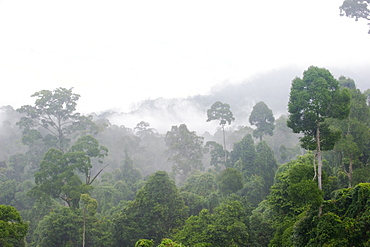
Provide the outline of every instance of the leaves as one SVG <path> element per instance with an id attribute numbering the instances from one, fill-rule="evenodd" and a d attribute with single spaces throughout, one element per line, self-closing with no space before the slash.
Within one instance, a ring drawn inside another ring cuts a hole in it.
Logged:
<path id="1" fill-rule="evenodd" d="M 172 231 L 183 223 L 187 214 L 187 210 L 176 186 L 173 180 L 171 180 L 166 172 L 157 172 L 150 176 L 144 186 L 137 194 L 135 200 L 126 207 L 120 216 L 114 220 L 114 233 L 117 246 L 124 244 L 128 246 L 134 245 L 133 240 L 145 238 L 148 239 L 152 239 L 156 242 L 169 235 Z"/>
<path id="2" fill-rule="evenodd" d="M 16 240 L 20 240 L 24 238 L 26 236 L 28 227 L 27 223 L 23 222 L 19 212 L 13 207 L 12 206 L 0 205 L 0 244 L 3 245 L 7 246 L 7 243 Z"/>
<path id="3" fill-rule="evenodd" d="M 369 7 L 370 1 L 368 0 L 345 0 L 340 8 L 340 14 L 341 16 L 345 15 L 350 18 L 355 18 L 356 22 L 357 21 L 362 18 L 363 19 L 370 20 L 370 11 Z M 369 33 L 370 35 L 370 31 L 369 29 Z"/>
<path id="4" fill-rule="evenodd" d="M 182 176 L 182 182 L 187 178 L 191 171 L 197 170 L 201 170 L 203 167 L 202 163 L 203 153 L 203 137 L 198 136 L 195 132 L 189 130 L 185 124 L 181 124 L 180 126 L 172 126 L 171 131 L 168 131 L 165 137 L 166 146 L 168 147 L 167 152 L 169 155 L 169 160 L 172 161 L 173 165 L 172 169 L 175 174 Z"/>
<path id="5" fill-rule="evenodd" d="M 272 110 L 268 108 L 268 106 L 262 101 L 256 104 L 253 108 L 253 109 L 249 118 L 250 125 L 254 125 L 258 128 L 257 129 L 253 131 L 253 136 L 262 140 L 262 136 L 267 134 L 271 136 L 273 135 L 273 131 L 275 127 L 274 124 L 275 119 L 273 115 Z"/>
<path id="6" fill-rule="evenodd" d="M 220 120 L 220 125 L 223 126 L 227 124 L 225 123 L 231 124 L 231 122 L 235 120 L 231 111 L 230 112 L 230 107 L 228 104 L 218 101 L 214 103 L 208 111 L 207 109 L 207 122 L 214 120 Z"/>
<path id="7" fill-rule="evenodd" d="M 81 96 L 72 92 L 72 88 L 68 89 L 62 88 L 58 88 L 53 91 L 45 90 L 37 92 L 30 97 L 37 97 L 34 106 L 29 105 L 25 105 L 16 110 L 24 115 L 17 124 L 25 130 L 25 134 L 28 134 L 30 130 L 34 129 L 38 130 L 40 127 L 47 130 L 49 134 L 50 134 L 58 139 L 58 143 L 55 147 L 59 149 L 64 150 L 68 147 L 69 137 L 74 134 L 88 129 L 91 132 L 97 132 L 97 126 L 91 121 L 91 117 L 81 116 L 81 114 L 76 112 L 77 101 Z"/>

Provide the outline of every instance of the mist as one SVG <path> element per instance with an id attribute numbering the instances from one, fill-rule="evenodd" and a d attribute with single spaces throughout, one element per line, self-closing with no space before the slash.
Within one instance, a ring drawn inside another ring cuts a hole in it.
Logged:
<path id="1" fill-rule="evenodd" d="M 186 123 L 190 130 L 195 131 L 199 134 L 206 132 L 214 133 L 219 126 L 217 121 L 210 122 L 206 122 L 207 117 L 206 112 L 214 102 L 219 101 L 230 104 L 230 108 L 234 115 L 235 121 L 228 127 L 232 129 L 236 129 L 240 126 L 250 126 L 248 119 L 253 107 L 258 101 L 264 101 L 273 112 L 276 119 L 283 114 L 287 114 L 287 107 L 291 83 L 294 78 L 298 77 L 302 77 L 303 70 L 298 67 L 286 67 L 288 68 L 272 70 L 254 75 L 254 76 L 239 82 L 231 82 L 229 81 L 213 86 L 207 94 L 200 94 L 183 98 L 165 98 L 149 99 L 134 103 L 130 111 L 126 112 L 112 111 L 106 111 L 96 115 L 97 118 L 107 118 L 112 124 L 121 125 L 132 129 L 141 121 L 148 122 L 152 128 L 156 129 L 160 133 L 166 133 L 174 125 Z M 328 68 L 336 78 L 342 75 L 354 79 L 358 88 L 363 91 L 369 88 L 367 78 L 370 78 L 370 69 L 363 67 L 347 68 L 332 67 L 334 68 Z"/>

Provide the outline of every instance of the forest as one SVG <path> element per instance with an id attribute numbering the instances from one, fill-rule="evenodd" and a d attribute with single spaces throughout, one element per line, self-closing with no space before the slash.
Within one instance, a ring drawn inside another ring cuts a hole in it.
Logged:
<path id="1" fill-rule="evenodd" d="M 353 79 L 343 76 L 336 79 L 327 69 L 311 66 L 300 77 L 292 78 L 286 114 L 276 116 L 264 101 L 256 102 L 244 126 L 232 126 L 235 117 L 228 102 L 214 101 L 204 113 L 204 126 L 215 121 L 219 126 L 201 135 L 187 127 L 186 123 L 169 126 L 166 133 L 160 133 L 144 120 L 139 122 L 134 129 L 113 124 L 102 115 L 83 115 L 76 110 L 80 96 L 71 89 L 57 88 L 52 91 L 42 90 L 33 94 L 34 104 L 15 109 L 11 106 L 1 106 L 0 112 L 0 246 L 46 246 L 185 246 L 189 247 L 260 246 L 370 246 L 370 89 L 361 92 Z"/>

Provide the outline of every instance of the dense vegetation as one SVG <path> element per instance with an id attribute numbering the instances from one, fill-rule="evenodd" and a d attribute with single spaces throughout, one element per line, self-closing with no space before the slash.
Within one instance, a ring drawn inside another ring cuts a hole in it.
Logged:
<path id="1" fill-rule="evenodd" d="M 234 117 L 228 104 L 216 101 L 204 115 L 204 122 L 218 120 L 221 127 L 213 134 L 206 133 L 202 136 L 188 128 L 186 123 L 169 127 L 167 133 L 159 133 L 143 120 L 133 129 L 112 124 L 103 116 L 84 116 L 75 111 L 80 95 L 74 93 L 72 89 L 58 88 L 53 91 L 43 90 L 32 95 L 36 99 L 34 105 L 26 105 L 16 110 L 9 106 L 1 106 L 2 120 L 0 128 L 0 246 L 226 246 L 370 246 L 370 183 L 370 91 L 360 92 L 352 79 L 341 76 L 336 80 L 327 69 L 309 67 L 300 78 L 295 78 L 292 83 L 287 115 L 276 117 L 264 102 L 258 102 L 246 122 L 253 126 L 233 126 Z"/>

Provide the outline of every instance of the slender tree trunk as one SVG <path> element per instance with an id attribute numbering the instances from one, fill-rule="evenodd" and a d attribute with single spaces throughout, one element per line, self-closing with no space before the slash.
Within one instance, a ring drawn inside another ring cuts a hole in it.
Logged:
<path id="1" fill-rule="evenodd" d="M 316 136 L 317 150 L 318 167 L 317 171 L 318 175 L 318 186 L 319 190 L 322 190 L 322 161 L 320 137 L 320 130 L 318 125 L 317 130 Z M 323 205 L 322 203 L 319 207 L 319 212 L 318 216 L 320 217 L 322 215 Z"/>
<path id="2" fill-rule="evenodd" d="M 225 164 L 224 164 L 226 167 L 227 156 L 226 151 L 226 147 L 225 134 L 224 125 L 222 125 L 223 135 L 223 139 L 224 153 L 224 160 Z"/>
<path id="3" fill-rule="evenodd" d="M 316 162 L 315 162 L 317 155 L 318 154 L 315 154 L 313 160 L 314 171 L 314 175 L 313 180 L 315 180 L 317 176 Z"/>
<path id="4" fill-rule="evenodd" d="M 320 130 L 318 126 L 317 128 L 316 137 L 317 149 L 317 153 L 318 167 L 317 171 L 318 175 L 318 187 L 321 191 L 322 189 L 322 157 L 321 153 L 320 136 Z"/>
<path id="5" fill-rule="evenodd" d="M 83 230 L 82 243 L 82 247 L 85 247 L 85 243 L 86 231 L 86 219 L 84 209 L 83 210 Z"/>
<path id="6" fill-rule="evenodd" d="M 349 155 L 349 170 L 348 174 L 349 184 L 349 188 L 353 187 L 352 186 L 352 182 L 353 166 L 353 162 L 352 155 Z"/>

